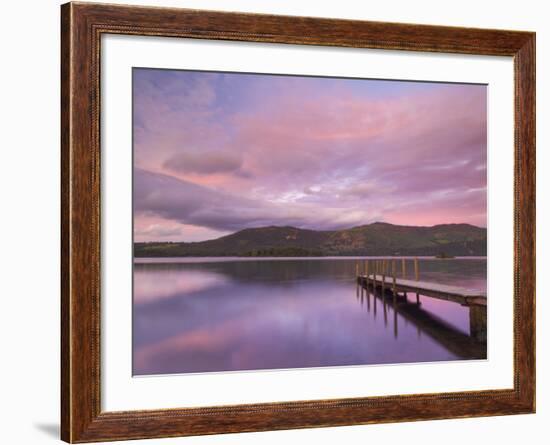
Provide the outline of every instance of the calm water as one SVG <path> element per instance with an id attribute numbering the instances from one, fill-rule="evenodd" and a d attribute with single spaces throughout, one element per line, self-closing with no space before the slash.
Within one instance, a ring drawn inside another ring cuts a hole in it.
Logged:
<path id="1" fill-rule="evenodd" d="M 456 360 L 485 358 L 486 347 L 469 339 L 469 310 L 457 304 L 424 297 L 419 308 L 414 304 L 415 296 L 409 295 L 410 305 L 394 310 L 391 299 L 371 295 L 358 289 L 355 280 L 355 259 L 299 259 L 186 258 L 182 259 L 136 259 L 134 274 L 134 311 L 133 338 L 135 375 L 331 366 Z M 421 279 L 483 290 L 486 286 L 486 259 L 453 259 L 449 260 L 420 260 Z"/>

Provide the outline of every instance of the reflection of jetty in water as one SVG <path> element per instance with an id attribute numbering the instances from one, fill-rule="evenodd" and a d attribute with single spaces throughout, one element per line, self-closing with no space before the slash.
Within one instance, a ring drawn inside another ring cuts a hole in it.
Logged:
<path id="1" fill-rule="evenodd" d="M 402 278 L 398 279 L 396 275 L 396 260 L 384 260 L 366 261 L 361 272 L 359 264 L 356 265 L 357 277 L 357 296 L 362 305 L 366 302 L 367 309 L 376 319 L 377 313 L 377 301 L 381 302 L 385 325 L 387 326 L 389 313 L 393 312 L 392 320 L 394 333 L 396 339 L 399 333 L 398 320 L 398 314 L 405 320 L 416 327 L 419 336 L 425 334 L 459 357 L 466 359 L 486 359 L 487 314 L 486 309 L 486 295 L 458 287 L 441 285 L 437 283 L 423 282 L 419 280 L 418 262 L 414 259 L 415 280 L 406 280 L 405 262 L 403 258 L 402 263 Z M 470 328 L 470 335 L 463 332 L 436 316 L 421 307 L 420 296 L 453 302 L 469 308 Z M 414 294 L 416 299 L 412 302 L 407 300 L 408 293 Z"/>

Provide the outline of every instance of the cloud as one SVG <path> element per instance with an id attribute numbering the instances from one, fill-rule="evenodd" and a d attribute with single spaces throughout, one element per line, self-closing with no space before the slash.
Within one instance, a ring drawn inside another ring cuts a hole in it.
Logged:
<path id="1" fill-rule="evenodd" d="M 342 189 L 338 192 L 342 195 L 345 195 L 358 198 L 366 198 L 377 192 L 380 189 L 374 183 L 360 182 L 361 183 L 354 184 L 347 188 Z"/>
<path id="2" fill-rule="evenodd" d="M 151 237 L 157 239 L 169 237 L 179 237 L 182 233 L 181 227 L 175 226 L 171 226 L 164 224 L 153 224 L 144 229 L 138 230 L 137 233 L 140 237 Z"/>
<path id="3" fill-rule="evenodd" d="M 195 153 L 182 151 L 173 155 L 163 163 L 163 167 L 168 170 L 181 173 L 188 173 L 209 174 L 235 172 L 241 168 L 242 164 L 242 159 L 237 152 L 228 153 L 220 152 Z"/>
<path id="4" fill-rule="evenodd" d="M 202 226 L 219 231 L 236 231 L 245 228 L 278 225 L 288 225 L 306 228 L 329 229 L 347 227 L 360 224 L 371 220 L 368 209 L 348 209 L 345 213 L 339 207 L 328 207 L 321 210 L 310 203 L 278 203 L 257 199 L 246 198 L 211 189 L 169 176 L 140 169 L 135 169 L 135 186 L 134 209 L 138 217 L 148 217 L 155 216 L 185 224 Z"/>

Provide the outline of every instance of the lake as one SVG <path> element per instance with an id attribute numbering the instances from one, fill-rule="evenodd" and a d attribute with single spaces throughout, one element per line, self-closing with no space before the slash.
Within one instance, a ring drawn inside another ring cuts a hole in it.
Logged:
<path id="1" fill-rule="evenodd" d="M 408 295 L 411 304 L 404 309 L 394 308 L 391 298 L 370 294 L 358 288 L 355 279 L 356 258 L 136 258 L 134 265 L 133 339 L 133 375 L 143 375 L 380 364 L 482 359 L 486 358 L 486 345 L 472 340 L 469 335 L 469 309 L 458 304 L 421 296 L 421 305 L 416 307 L 416 296 Z M 419 259 L 421 280 L 457 285 L 486 292 L 486 258 L 461 259 Z M 407 273 L 412 274 L 412 265 L 409 261 Z"/>

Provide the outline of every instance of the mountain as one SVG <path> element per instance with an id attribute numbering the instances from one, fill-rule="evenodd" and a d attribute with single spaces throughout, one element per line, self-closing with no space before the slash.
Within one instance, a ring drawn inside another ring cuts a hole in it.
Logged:
<path id="1" fill-rule="evenodd" d="M 342 230 L 326 231 L 307 230 L 288 226 L 283 227 L 275 226 L 245 229 L 217 239 L 199 242 L 151 242 L 134 244 L 134 257 L 222 256 L 342 256 L 365 255 L 423 255 L 486 256 L 486 229 L 467 224 L 445 224 L 428 227 L 395 225 L 378 222 Z"/>

